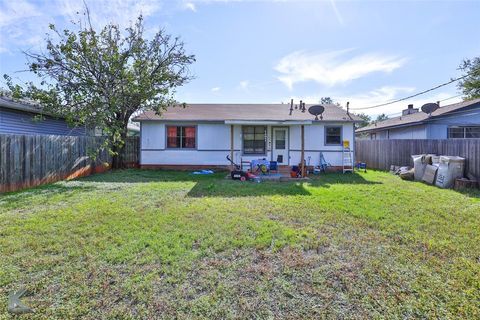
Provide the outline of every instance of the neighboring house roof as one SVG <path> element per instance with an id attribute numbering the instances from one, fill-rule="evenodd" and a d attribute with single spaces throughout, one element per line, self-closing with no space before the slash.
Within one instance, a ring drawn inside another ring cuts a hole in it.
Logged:
<path id="1" fill-rule="evenodd" d="M 5 96 L 0 96 L 0 107 L 2 107 L 21 111 L 39 114 L 45 114 L 42 109 L 42 107 L 37 104 L 23 100 L 19 100 L 15 99 Z"/>
<path id="2" fill-rule="evenodd" d="M 132 120 L 135 121 L 154 121 L 158 120 L 165 121 L 279 121 L 283 122 L 294 121 L 312 121 L 316 118 L 308 112 L 308 108 L 313 104 L 306 105 L 306 111 L 302 112 L 295 108 L 290 116 L 290 104 L 189 104 L 184 108 L 180 106 L 169 108 L 160 115 L 157 115 L 155 111 L 146 111 Z M 347 112 L 341 108 L 335 105 L 324 105 L 323 121 L 335 121 L 362 122 L 360 118 Z"/>
<path id="3" fill-rule="evenodd" d="M 130 131 L 135 132 L 140 132 L 140 128 L 139 126 L 132 123 L 128 123 L 127 125 L 127 129 Z"/>
<path id="4" fill-rule="evenodd" d="M 430 121 L 435 120 L 443 116 L 447 116 L 455 114 L 452 112 L 459 112 L 477 108 L 480 110 L 480 99 L 475 99 L 453 104 L 444 106 L 439 108 L 430 115 L 423 112 L 419 112 L 407 115 L 404 115 L 397 117 L 378 122 L 356 130 L 356 133 L 361 133 L 372 132 L 395 127 L 399 127 L 415 125 L 422 124 Z"/>

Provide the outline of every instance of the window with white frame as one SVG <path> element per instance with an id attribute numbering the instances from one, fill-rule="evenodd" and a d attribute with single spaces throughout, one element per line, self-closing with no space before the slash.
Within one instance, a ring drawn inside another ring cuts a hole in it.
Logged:
<path id="1" fill-rule="evenodd" d="M 167 136 L 167 148 L 172 149 L 195 149 L 196 145 L 196 126 L 166 126 Z"/>
<path id="2" fill-rule="evenodd" d="M 480 138 L 480 126 L 452 126 L 448 128 L 448 138 L 451 139 L 476 139 Z"/>
<path id="3" fill-rule="evenodd" d="M 262 155 L 266 154 L 266 126 L 243 126 L 243 154 L 255 154 Z"/>
<path id="4" fill-rule="evenodd" d="M 325 129 L 325 145 L 341 145 L 342 141 L 342 126 L 326 126 Z"/>

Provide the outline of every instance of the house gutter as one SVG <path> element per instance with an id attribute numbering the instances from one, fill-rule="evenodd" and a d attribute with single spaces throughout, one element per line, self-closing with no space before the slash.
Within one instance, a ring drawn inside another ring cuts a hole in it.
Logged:
<path id="1" fill-rule="evenodd" d="M 225 120 L 225 124 L 250 125 L 248 124 L 263 125 L 310 125 L 314 122 L 312 121 L 279 121 L 259 120 Z"/>
<path id="2" fill-rule="evenodd" d="M 421 125 L 427 123 L 427 121 L 417 121 L 419 122 L 414 122 L 406 124 L 389 126 L 380 127 L 368 129 L 357 129 L 355 133 L 368 133 L 386 130 L 389 129 L 400 128 L 418 125 Z"/>

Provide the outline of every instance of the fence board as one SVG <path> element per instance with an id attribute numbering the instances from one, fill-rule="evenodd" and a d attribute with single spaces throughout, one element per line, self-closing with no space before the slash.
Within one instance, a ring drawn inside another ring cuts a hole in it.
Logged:
<path id="1" fill-rule="evenodd" d="M 106 138 L 101 137 L 67 136 L 44 135 L 40 136 L 26 135 L 14 135 L 0 134 L 0 192 L 13 191 L 55 181 L 88 175 L 92 173 L 105 171 L 108 167 L 104 163 L 111 163 L 111 157 L 107 150 L 100 149 Z M 127 167 L 138 165 L 139 149 L 139 137 L 127 137 L 123 157 Z"/>
<path id="2" fill-rule="evenodd" d="M 355 143 L 357 161 L 364 162 L 371 168 L 383 170 L 388 170 L 390 165 L 413 166 L 411 155 L 428 153 L 440 155 L 458 156 L 466 158 L 466 173 L 470 172 L 480 179 L 480 139 L 456 139 L 434 140 L 357 140 Z"/>

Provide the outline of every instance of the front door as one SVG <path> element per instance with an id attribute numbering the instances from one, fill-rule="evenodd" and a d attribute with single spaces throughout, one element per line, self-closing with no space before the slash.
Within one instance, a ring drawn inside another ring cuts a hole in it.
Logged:
<path id="1" fill-rule="evenodd" d="M 273 147 L 272 149 L 273 161 L 277 161 L 279 165 L 289 165 L 289 159 L 288 152 L 289 148 L 288 143 L 288 128 L 273 128 Z"/>

